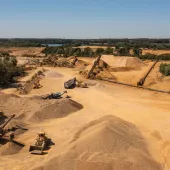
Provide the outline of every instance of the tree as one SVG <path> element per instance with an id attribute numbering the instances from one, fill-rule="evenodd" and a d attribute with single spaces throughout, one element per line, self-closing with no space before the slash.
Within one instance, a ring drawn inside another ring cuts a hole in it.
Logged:
<path id="1" fill-rule="evenodd" d="M 70 47 L 66 47 L 65 50 L 65 56 L 67 57 L 68 56 L 72 56 L 73 54 L 73 49 Z"/>
<path id="2" fill-rule="evenodd" d="M 62 47 L 57 47 L 57 49 L 56 53 L 61 55 L 62 54 L 66 53 L 65 52 L 64 48 Z"/>
<path id="3" fill-rule="evenodd" d="M 134 55 L 140 56 L 141 54 L 142 56 L 142 49 L 138 48 L 134 47 L 136 48 L 133 48 L 133 51 Z"/>
<path id="4" fill-rule="evenodd" d="M 103 54 L 104 50 L 103 48 L 97 48 L 95 53 L 96 55 L 100 55 Z"/>
<path id="5" fill-rule="evenodd" d="M 121 56 L 126 56 L 130 55 L 129 52 L 130 49 L 125 47 L 122 48 L 121 47 L 118 51 L 118 54 Z"/>
<path id="6" fill-rule="evenodd" d="M 113 48 L 107 47 L 104 51 L 105 54 L 113 54 Z"/>
<path id="7" fill-rule="evenodd" d="M 0 85 L 5 85 L 12 81 L 14 80 L 12 79 L 16 76 L 19 76 L 23 74 L 23 70 L 22 67 L 17 67 L 17 61 L 15 57 L 11 56 L 7 56 L 5 57 L 1 57 L 0 60 Z"/>
<path id="8" fill-rule="evenodd" d="M 163 75 L 168 76 L 170 75 L 170 64 L 163 64 L 163 62 L 160 66 L 160 71 Z"/>
<path id="9" fill-rule="evenodd" d="M 82 52 L 80 48 L 74 48 L 73 53 L 74 56 L 81 56 Z"/>
<path id="10" fill-rule="evenodd" d="M 93 56 L 93 52 L 91 48 L 90 47 L 86 47 L 85 49 L 84 47 L 83 56 L 88 57 L 92 57 Z"/>

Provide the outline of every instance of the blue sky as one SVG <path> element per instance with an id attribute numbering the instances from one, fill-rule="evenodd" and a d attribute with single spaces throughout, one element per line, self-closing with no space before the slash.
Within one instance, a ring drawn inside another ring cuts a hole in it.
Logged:
<path id="1" fill-rule="evenodd" d="M 137 38 L 141 37 L 142 38 L 146 37 L 151 38 L 170 38 L 170 0 L 0 0 L 0 37 L 5 38 L 20 38 L 24 37 L 33 38 Z"/>

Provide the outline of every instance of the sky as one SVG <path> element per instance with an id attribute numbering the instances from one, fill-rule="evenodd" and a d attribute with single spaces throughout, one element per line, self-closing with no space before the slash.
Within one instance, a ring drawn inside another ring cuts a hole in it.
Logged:
<path id="1" fill-rule="evenodd" d="M 170 0 L 0 0 L 0 38 L 75 38 L 79 39 L 80 38 L 170 38 Z"/>

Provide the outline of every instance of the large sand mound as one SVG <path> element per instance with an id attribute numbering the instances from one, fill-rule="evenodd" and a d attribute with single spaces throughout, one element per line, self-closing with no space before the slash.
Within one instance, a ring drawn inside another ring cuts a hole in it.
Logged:
<path id="1" fill-rule="evenodd" d="M 122 57 L 124 56 L 119 57 L 115 57 L 111 55 L 102 55 L 101 59 L 111 67 L 113 71 L 116 71 L 137 70 L 139 69 L 146 64 L 143 63 L 143 61 L 136 57 Z"/>
<path id="2" fill-rule="evenodd" d="M 82 105 L 70 99 L 66 99 L 52 100 L 47 100 L 32 98 L 21 98 L 17 96 L 4 94 L 0 94 L 0 110 L 2 110 L 5 114 L 9 115 L 12 114 L 16 114 L 16 118 L 20 120 L 31 121 L 38 121 L 53 118 L 59 118 L 67 116 L 67 115 L 75 112 L 83 108 Z"/>
<path id="3" fill-rule="evenodd" d="M 108 116 L 95 121 L 91 122 L 79 130 L 75 135 L 73 139 L 68 146 L 63 146 L 64 149 L 58 155 L 47 162 L 43 167 L 38 168 L 45 170 L 51 169 L 50 170 L 60 169 L 65 170 L 69 169 L 70 170 L 129 170 L 162 170 L 161 165 L 154 160 L 147 149 L 147 144 L 145 140 L 135 126 L 119 118 L 112 116 Z"/>

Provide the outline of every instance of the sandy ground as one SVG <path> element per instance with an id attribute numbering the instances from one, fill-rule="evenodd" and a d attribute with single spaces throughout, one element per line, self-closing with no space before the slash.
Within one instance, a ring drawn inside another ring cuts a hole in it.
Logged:
<path id="1" fill-rule="evenodd" d="M 130 123 L 136 127 L 141 134 L 145 141 L 145 146 L 150 154 L 150 157 L 155 161 L 161 165 L 162 169 L 166 170 L 170 169 L 169 149 L 170 149 L 170 110 L 170 97 L 169 95 L 143 90 L 107 83 L 97 81 L 95 86 L 91 86 L 86 89 L 79 88 L 68 90 L 68 93 L 71 98 L 83 105 L 84 108 L 79 111 L 60 119 L 52 119 L 42 122 L 30 123 L 28 131 L 17 139 L 27 144 L 25 148 L 17 154 L 8 156 L 0 156 L 0 169 L 3 170 L 9 169 L 14 170 L 26 170 L 43 165 L 49 160 L 55 156 L 62 153 L 61 147 L 65 140 L 68 142 L 68 138 L 72 139 L 77 131 L 84 125 L 88 124 L 90 122 L 108 115 L 116 116 Z M 39 89 L 33 90 L 29 96 L 40 95 L 64 90 L 63 82 L 77 75 L 77 72 L 70 69 L 62 68 L 47 68 L 49 70 L 63 75 L 56 78 L 44 78 L 41 82 L 43 87 Z M 28 151 L 28 146 L 35 140 L 36 133 L 41 130 L 45 131 L 55 144 L 48 152 L 48 154 L 41 156 L 30 155 Z"/>
<path id="2" fill-rule="evenodd" d="M 14 47 L 8 48 L 0 47 L 0 51 L 3 52 L 8 52 L 12 55 L 13 55 L 17 57 L 21 57 L 27 54 L 28 55 L 44 56 L 45 55 L 40 52 L 45 48 L 43 47 Z"/>
<path id="3" fill-rule="evenodd" d="M 142 55 L 144 55 L 148 53 L 157 55 L 166 54 L 170 54 L 170 50 L 160 50 L 146 49 L 147 50 L 143 49 L 142 51 Z"/>

